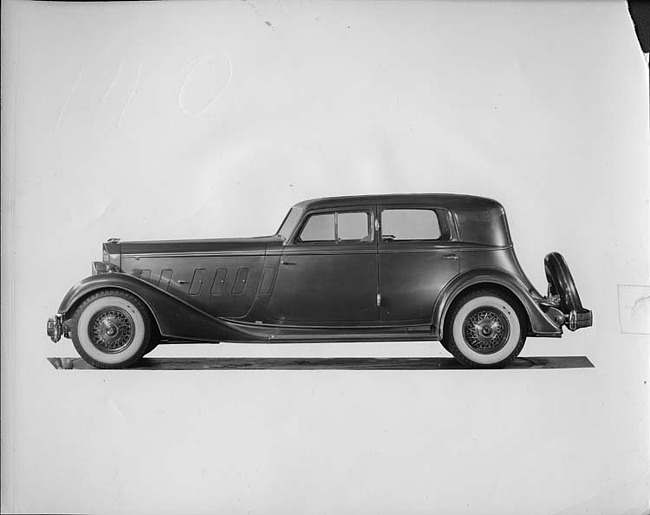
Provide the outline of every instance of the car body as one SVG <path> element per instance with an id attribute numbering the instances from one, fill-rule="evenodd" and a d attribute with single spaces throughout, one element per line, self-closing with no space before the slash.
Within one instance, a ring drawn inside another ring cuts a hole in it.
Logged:
<path id="1" fill-rule="evenodd" d="M 103 260 L 93 264 L 93 275 L 79 282 L 64 297 L 55 316 L 48 321 L 48 333 L 55 342 L 62 336 L 71 337 L 83 358 L 98 367 L 125 367 L 136 362 L 159 343 L 234 342 L 266 343 L 439 340 L 455 357 L 468 366 L 489 367 L 502 366 L 517 356 L 527 336 L 560 337 L 564 325 L 573 330 L 592 325 L 592 313 L 583 307 L 563 256 L 553 252 L 544 259 L 550 288 L 547 295 L 540 294 L 526 277 L 515 255 L 503 206 L 493 200 L 477 196 L 444 194 L 403 194 L 323 198 L 300 202 L 291 208 L 276 234 L 269 237 L 172 241 L 123 241 L 112 239 L 103 244 Z"/>

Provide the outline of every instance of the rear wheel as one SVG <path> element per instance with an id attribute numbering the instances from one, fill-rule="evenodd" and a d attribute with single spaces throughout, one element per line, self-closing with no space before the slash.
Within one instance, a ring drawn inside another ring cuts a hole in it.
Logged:
<path id="1" fill-rule="evenodd" d="M 524 319 L 517 302 L 504 293 L 494 290 L 479 290 L 462 296 L 451 308 L 446 320 L 442 344 L 458 361 L 467 366 L 479 368 L 496 368 L 504 366 L 516 358 L 525 343 L 526 333 Z"/>
<path id="2" fill-rule="evenodd" d="M 71 320 L 72 338 L 75 347 L 83 359 L 97 368 L 124 368 L 137 363 L 150 348 L 152 333 L 151 317 L 145 305 L 135 295 L 119 290 L 104 290 L 89 296 L 77 308 Z"/>

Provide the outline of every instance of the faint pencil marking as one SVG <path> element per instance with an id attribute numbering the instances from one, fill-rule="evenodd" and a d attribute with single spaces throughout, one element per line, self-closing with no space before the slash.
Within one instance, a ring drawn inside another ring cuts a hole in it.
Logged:
<path id="1" fill-rule="evenodd" d="M 282 0 L 277 0 L 278 2 L 278 4 L 282 13 L 285 18 L 288 18 L 287 14 L 284 8 L 284 6 Z"/>
<path id="2" fill-rule="evenodd" d="M 233 76 L 233 64 L 229 55 L 230 54 L 224 54 L 229 67 L 228 77 L 224 83 L 216 92 L 209 102 L 197 112 L 194 112 L 186 108 L 182 99 L 187 85 L 195 70 L 207 60 L 211 58 L 211 56 L 205 56 L 195 59 L 184 73 L 183 81 L 178 94 L 178 102 L 180 107 L 186 114 L 195 115 L 201 114 L 203 112 L 216 102 L 223 92 L 228 86 Z"/>
<path id="3" fill-rule="evenodd" d="M 102 97 L 101 100 L 102 103 L 105 103 L 107 98 L 114 88 L 117 83 L 118 79 L 121 74 L 123 67 L 124 62 L 122 61 L 121 60 L 117 71 L 113 79 L 109 85 L 106 91 Z"/>
<path id="4" fill-rule="evenodd" d="M 261 11 L 252 1 L 248 0 L 242 0 L 244 3 L 248 5 L 256 16 L 265 23 L 266 26 L 270 27 L 273 32 L 275 32 L 275 28 L 274 26 L 270 21 L 266 20 Z"/>
<path id="5" fill-rule="evenodd" d="M 67 109 L 70 102 L 74 94 L 81 79 L 82 75 L 82 70 L 80 66 L 80 68 L 75 81 L 71 88 L 67 97 L 59 112 L 55 126 L 54 131 L 57 132 L 59 128 L 64 114 Z"/>
<path id="6" fill-rule="evenodd" d="M 117 128 L 119 128 L 123 117 L 132 99 L 136 92 L 137 87 L 139 80 L 140 73 L 142 66 L 142 62 L 141 60 L 136 71 L 135 76 L 131 90 L 123 107 L 118 119 L 117 124 Z"/>

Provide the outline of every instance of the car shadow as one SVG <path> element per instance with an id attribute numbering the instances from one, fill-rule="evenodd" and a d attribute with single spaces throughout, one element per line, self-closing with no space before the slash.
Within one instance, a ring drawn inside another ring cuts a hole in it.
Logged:
<path id="1" fill-rule="evenodd" d="M 470 370 L 452 358 L 438 357 L 394 357 L 382 358 L 360 357 L 312 358 L 258 358 L 254 357 L 240 358 L 144 358 L 137 366 L 131 367 L 127 370 Z M 585 356 L 554 356 L 550 357 L 519 357 L 504 369 L 561 369 L 594 368 L 592 362 Z M 47 360 L 57 369 L 96 370 L 80 358 L 51 357 Z"/>

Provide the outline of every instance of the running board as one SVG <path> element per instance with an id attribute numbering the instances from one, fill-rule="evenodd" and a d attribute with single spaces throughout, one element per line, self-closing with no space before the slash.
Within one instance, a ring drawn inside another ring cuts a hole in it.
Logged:
<path id="1" fill-rule="evenodd" d="M 270 343 L 300 343 L 307 342 L 318 343 L 341 342 L 376 342 L 399 341 L 434 341 L 435 339 L 430 331 L 423 332 L 400 331 L 402 332 L 386 332 L 372 333 L 368 332 L 358 333 L 342 333 L 324 334 L 304 333 L 300 334 L 282 333 L 270 335 L 265 340 Z"/>
<path id="2" fill-rule="evenodd" d="M 430 325 L 394 326 L 374 327 L 350 326 L 346 327 L 326 326 L 303 326 L 254 324 L 232 320 L 222 319 L 223 323 L 227 325 L 234 333 L 241 337 L 235 341 L 254 343 L 266 342 L 275 343 L 308 342 L 338 342 L 389 341 L 431 341 L 436 339 Z M 221 339 L 225 342 L 230 340 Z"/>

